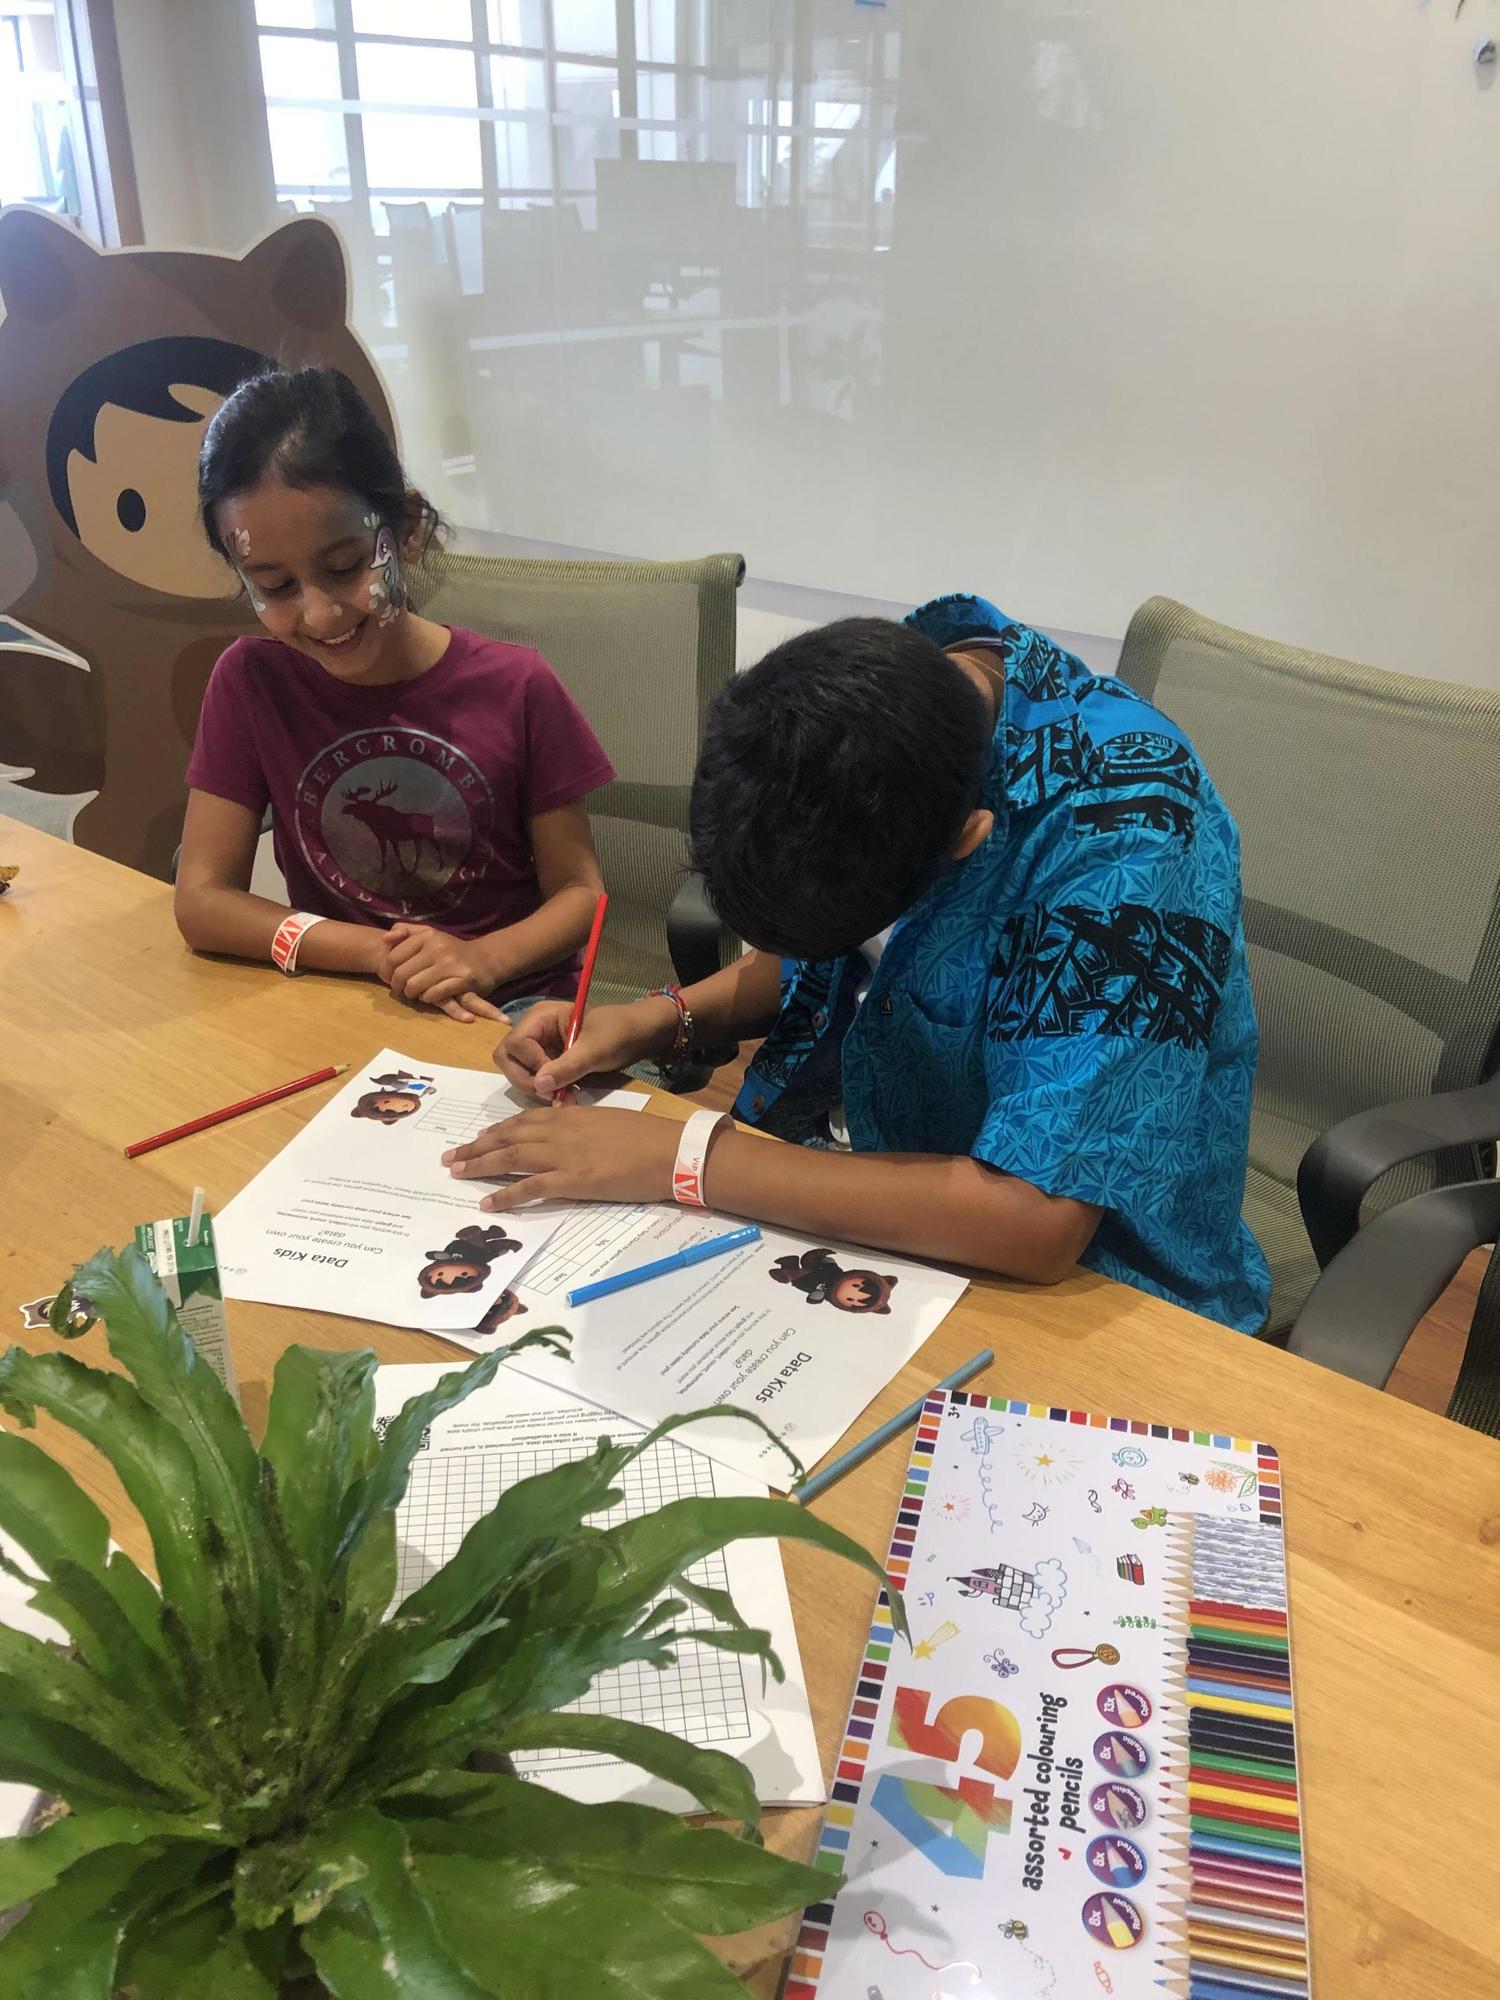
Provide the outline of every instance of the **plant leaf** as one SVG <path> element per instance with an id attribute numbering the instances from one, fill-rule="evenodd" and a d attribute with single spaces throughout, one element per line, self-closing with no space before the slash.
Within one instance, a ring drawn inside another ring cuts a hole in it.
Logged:
<path id="1" fill-rule="evenodd" d="M 677 1412 L 662 1420 L 630 1448 L 630 1458 L 639 1457 L 657 1442 L 674 1432 L 697 1422 L 712 1419 L 732 1418 L 747 1422 L 761 1431 L 793 1467 L 795 1480 L 799 1482 L 806 1477 L 806 1469 L 798 1456 L 758 1413 L 738 1406 L 728 1405 L 715 1405 L 684 1412 Z"/>
<path id="2" fill-rule="evenodd" d="M 14 1347 L 0 1358 L 0 1405 L 29 1428 L 39 1407 L 87 1440 L 111 1463 L 150 1532 L 163 1591 L 191 1626 L 203 1634 L 216 1622 L 217 1598 L 211 1592 L 200 1532 L 204 1504 L 192 1459 L 183 1441 L 122 1375 L 90 1368 L 70 1355 L 38 1354 Z"/>
<path id="3" fill-rule="evenodd" d="M 10 1712 L 23 1711 L 69 1726 L 129 1766 L 136 1767 L 149 1782 L 193 1804 L 200 1790 L 173 1733 L 142 1729 L 140 1715 L 106 1687 L 101 1678 L 53 1644 L 0 1623 L 0 1691 Z"/>
<path id="4" fill-rule="evenodd" d="M 125 2000 L 203 2000 L 204 1969 L 231 1919 L 227 1901 L 221 1894 L 218 1899 L 169 1916 L 163 1914 L 134 1929 L 122 1944 L 116 1976 Z M 274 1999 L 275 1985 L 266 1985 L 260 1991 Z"/>
<path id="5" fill-rule="evenodd" d="M 668 1635 L 674 1647 L 689 1642 L 701 1644 L 714 1649 L 760 1659 L 762 1665 L 762 1678 L 764 1686 L 765 1669 L 769 1668 L 771 1676 L 779 1685 L 785 1680 L 785 1669 L 772 1646 L 770 1631 L 744 1626 L 737 1629 L 727 1629 L 694 1627 L 680 1628 Z"/>
<path id="6" fill-rule="evenodd" d="M 0 1840 L 0 1911 L 40 1895 L 81 1858 L 106 1848 L 129 1848 L 153 1841 L 176 1840 L 203 1842 L 209 1848 L 227 1844 L 223 1828 L 210 1828 L 201 1820 L 122 1807 L 71 1813 L 37 1832 Z"/>
<path id="7" fill-rule="evenodd" d="M 605 1556 L 595 1606 L 606 1614 L 628 1603 L 643 1604 L 658 1595 L 682 1571 L 735 1540 L 766 1537 L 809 1542 L 870 1572 L 884 1585 L 887 1581 L 880 1561 L 847 1536 L 792 1501 L 766 1498 L 717 1497 L 674 1500 L 654 1513 L 630 1519 L 605 1532 L 599 1540 Z M 892 1621 L 904 1635 L 908 1627 L 900 1591 L 890 1591 Z"/>
<path id="8" fill-rule="evenodd" d="M 336 1905 L 326 1910 L 300 1935 L 315 1964 L 322 1984 L 335 2000 L 401 2000 L 403 1990 L 384 1968 L 385 1949 L 374 1921 L 363 1907 Z"/>
<path id="9" fill-rule="evenodd" d="M 181 1688 L 165 1657 L 142 1641 L 134 1625 L 104 1581 L 74 1562 L 59 1558 L 47 1579 L 32 1584 L 32 1607 L 65 1627 L 86 1667 L 97 1674 L 107 1691 L 132 1707 L 152 1711 L 160 1719 L 181 1720 Z"/>
<path id="10" fill-rule="evenodd" d="M 160 1658 L 164 1650 L 157 1624 L 158 1598 L 152 1585 L 122 1551 L 110 1557 L 108 1524 L 105 1515 L 65 1469 L 37 1444 L 8 1431 L 0 1431 L 0 1531 L 14 1539 L 56 1588 L 58 1570 L 66 1561 L 77 1565 L 109 1593 L 142 1642 Z M 55 1606 L 52 1611 L 81 1645 L 88 1639 L 100 1642 L 81 1606 L 78 1612 L 82 1628 Z"/>
<path id="11" fill-rule="evenodd" d="M 202 1864 L 202 1849 L 174 1844 L 167 1847 L 111 1847 L 83 1857 L 52 1887 L 37 1897 L 21 1920 L 0 1941 L 0 1989 L 8 2000 L 112 2000 L 121 1941 L 130 1925 L 154 1904 L 187 1881 Z"/>
<path id="12" fill-rule="evenodd" d="M 828 1895 L 830 1877 L 721 1830 L 687 1827 L 677 1814 L 635 1804 L 583 1805 L 541 1785 L 497 1774 L 491 1779 L 487 1805 L 451 1823 L 422 1819 L 409 1828 L 414 1854 L 465 1853 L 478 1858 L 512 1855 L 533 1861 L 566 1883 L 616 1882 L 647 1896 L 658 1910 L 693 1932 L 720 1936 L 766 1922 Z"/>
<path id="13" fill-rule="evenodd" d="M 400 2000 L 494 2000 L 493 1991 L 472 1978 L 439 1935 L 430 1908 L 414 1884 L 404 1829 L 372 1808 L 360 1807 L 335 1815 L 307 1839 L 307 1850 L 313 1873 L 331 1869 L 348 1883 L 303 1931 L 304 1944 L 338 2000 L 369 2000 L 386 1991 Z M 367 1980 L 373 1950 L 388 1986 L 373 1985 Z M 375 1933 L 373 1941 L 362 1924 L 345 1919 L 352 1906 L 363 1913 Z M 348 1983 L 348 1968 L 357 1956 L 361 1983 Z"/>
<path id="14" fill-rule="evenodd" d="M 77 1730 L 44 1717 L 9 1708 L 0 1689 L 0 1780 L 24 1784 L 62 1796 L 75 1810 L 119 1806 L 153 1810 L 168 1809 L 183 1802 L 148 1784 L 134 1771 Z"/>
<path id="15" fill-rule="evenodd" d="M 785 1681 L 784 1666 L 771 1645 L 769 1632 L 750 1627 L 739 1612 L 728 1592 L 711 1586 L 697 1584 L 682 1573 L 672 1580 L 672 1588 L 700 1608 L 707 1611 L 733 1632 L 746 1635 L 752 1634 L 762 1643 L 743 1649 L 757 1654 L 762 1660 L 762 1688 L 765 1684 L 765 1671 L 768 1666 L 772 1677 L 779 1685 Z"/>
<path id="16" fill-rule="evenodd" d="M 601 1715 L 553 1712 L 532 1714 L 508 1725 L 493 1738 L 494 1747 L 509 1754 L 525 1750 L 557 1748 L 588 1751 L 617 1757 L 690 1793 L 706 1810 L 751 1826 L 759 1825 L 760 1806 L 745 1766 L 727 1753 L 697 1746 L 650 1726 Z"/>
<path id="17" fill-rule="evenodd" d="M 415 1885 L 433 1911 L 440 1932 L 471 1971 L 508 2000 L 698 2000 L 744 2000 L 743 1984 L 692 1935 L 652 1908 L 650 1901 L 614 1884 L 569 1885 L 551 1877 L 541 1865 L 515 1856 L 480 1860 L 463 1854 L 416 1854 L 413 1866 Z"/>
<path id="18" fill-rule="evenodd" d="M 270 1964 L 259 1934 L 247 1935 L 227 1927 L 227 1908 L 221 1904 L 194 1911 L 163 1927 L 121 1967 L 127 2000 L 276 2000 L 282 1989 L 280 1967 Z"/>
<path id="19" fill-rule="evenodd" d="M 502 1361 L 528 1348 L 539 1345 L 564 1355 L 571 1336 L 559 1326 L 532 1330 L 511 1343 L 493 1349 L 461 1370 L 446 1375 L 430 1390 L 408 1401 L 390 1424 L 378 1446 L 372 1466 L 347 1497 L 340 1525 L 338 1553 L 345 1554 L 374 1515 L 397 1506 L 405 1492 L 411 1463 L 421 1446 L 423 1434 L 431 1422 L 492 1380 Z"/>
<path id="20" fill-rule="evenodd" d="M 275 2000 L 281 1989 L 279 1970 L 268 1965 L 262 1937 L 229 1930 L 222 1936 L 204 1966 L 182 1988 L 182 2000 Z M 155 1992 L 142 1988 L 141 2000 L 158 2000 Z"/>
<path id="21" fill-rule="evenodd" d="M 234 1398 L 185 1332 L 143 1252 L 133 1244 L 118 1254 L 104 1249 L 78 1268 L 72 1285 L 87 1294 L 92 1310 L 103 1319 L 109 1350 L 134 1379 L 137 1392 L 185 1450 L 197 1480 L 203 1512 L 190 1526 L 199 1530 L 211 1588 L 220 1596 L 237 1642 L 232 1656 L 241 1665 L 237 1695 L 253 1720 L 265 1721 L 264 1690 L 244 1667 L 259 1667 L 263 1636 L 273 1643 L 279 1635 L 268 1590 L 268 1550 L 259 1517 L 259 1472 L 256 1454 Z"/>
<path id="22" fill-rule="evenodd" d="M 568 1461 L 504 1489 L 493 1507 L 472 1524 L 452 1558 L 403 1602 L 401 1617 L 447 1630 L 505 1580 L 521 1556 L 537 1543 L 574 1531 L 587 1515 L 608 1506 L 618 1473 L 631 1455 L 628 1448 L 613 1446 L 603 1437 L 590 1457 Z"/>
<path id="23" fill-rule="evenodd" d="M 175 1429 L 190 1453 L 207 1504 L 226 1541 L 233 1563 L 249 1587 L 258 1583 L 262 1554 L 257 1520 L 258 1472 L 255 1450 L 233 1396 L 184 1330 L 143 1252 L 134 1243 L 118 1254 L 105 1249 L 77 1269 L 74 1279 L 104 1322 L 109 1350 L 128 1371 L 145 1401 Z"/>
<path id="24" fill-rule="evenodd" d="M 284 1351 L 276 1366 L 261 1454 L 274 1468 L 279 1509 L 293 1553 L 311 1578 L 323 1577 L 331 1567 L 342 1510 L 350 1487 L 367 1471 L 375 1451 L 373 1375 L 377 1360 L 373 1351 L 327 1352 L 293 1345 Z"/>

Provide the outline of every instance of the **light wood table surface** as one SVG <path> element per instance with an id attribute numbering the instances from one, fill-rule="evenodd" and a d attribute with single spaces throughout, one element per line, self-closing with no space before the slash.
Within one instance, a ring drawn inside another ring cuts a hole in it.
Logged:
<path id="1" fill-rule="evenodd" d="M 982 1280 L 856 1425 L 848 1443 L 984 1345 L 999 1358 L 973 1389 L 1267 1439 L 1282 1453 L 1316 1994 L 1323 2000 L 1498 2000 L 1500 1927 L 1495 1915 L 1496 1824 L 1500 1819 L 1500 1445 L 1131 1290 L 1083 1273 L 1050 1291 Z M 21 1333 L 16 1304 L 57 1288 L 75 1263 L 105 1244 L 122 1245 L 137 1221 L 186 1211 L 195 1182 L 219 1208 L 294 1135 L 335 1086 L 309 1092 L 129 1163 L 125 1143 L 336 1060 L 359 1064 L 388 1044 L 422 1061 L 488 1067 L 493 1032 L 401 1006 L 376 984 L 193 959 L 178 939 L 164 886 L 0 817 L 0 862 L 19 861 L 22 875 L 0 905 L 0 1275 L 0 1320 L 10 1336 L 45 1345 L 51 1336 Z M 838 1563 L 790 1546 L 785 1560 L 825 1767 L 831 1768 L 868 1622 L 872 1590 Z M 258 1434 L 275 1359 L 291 1339 L 335 1348 L 371 1344 L 384 1361 L 458 1360 L 457 1351 L 427 1335 L 234 1301 L 230 1323 L 247 1417 Z M 817 1502 L 819 1512 L 883 1556 L 907 1459 L 906 1441 L 888 1448 Z M 143 1557 L 144 1535 L 106 1468 L 65 1432 L 42 1433 L 105 1505 L 125 1547 Z M 776 1846 L 807 1852 L 818 1817 L 808 1810 L 773 1815 Z M 780 1962 L 762 1943 L 750 1990 L 773 1994 Z M 97 1332 L 79 1345 L 84 1359 L 105 1358 Z M 661 1097 L 651 1110 L 680 1117 L 682 1107 Z"/>

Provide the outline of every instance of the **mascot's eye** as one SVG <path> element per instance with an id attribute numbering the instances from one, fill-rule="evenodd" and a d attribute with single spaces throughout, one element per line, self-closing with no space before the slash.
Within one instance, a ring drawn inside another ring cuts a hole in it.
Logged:
<path id="1" fill-rule="evenodd" d="M 121 490 L 116 502 L 117 516 L 122 527 L 128 532 L 135 533 L 143 527 L 146 519 L 146 504 L 140 492 L 132 487 Z"/>

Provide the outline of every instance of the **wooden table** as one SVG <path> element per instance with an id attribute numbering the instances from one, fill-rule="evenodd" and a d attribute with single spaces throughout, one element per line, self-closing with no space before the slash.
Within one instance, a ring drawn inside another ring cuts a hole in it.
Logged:
<path id="1" fill-rule="evenodd" d="M 862 1433 L 985 1344 L 1000 1358 L 975 1389 L 1266 1438 L 1282 1452 L 1317 1993 L 1329 2000 L 1491 2000 L 1500 1995 L 1500 1929 L 1493 1918 L 1494 1828 L 1500 1806 L 1500 1445 L 1113 1283 L 1082 1274 L 1050 1291 L 982 1280 L 854 1428 Z M 357 1063 L 389 1044 L 420 1060 L 486 1067 L 492 1032 L 402 1007 L 374 983 L 310 976 L 287 982 L 266 969 L 193 959 L 179 941 L 162 885 L 0 818 L 0 860 L 22 863 L 20 879 L 0 905 L 0 1174 L 5 1216 L 0 1315 L 20 1338 L 15 1304 L 51 1290 L 100 1244 L 123 1244 L 137 1220 L 185 1212 L 195 1181 L 219 1207 L 291 1138 L 332 1085 L 127 1163 L 125 1142 L 337 1059 Z M 844 1567 L 792 1546 L 785 1560 L 825 1767 L 840 1736 L 872 1592 Z M 247 1416 L 258 1432 L 275 1358 L 290 1337 L 335 1348 L 371 1344 L 384 1361 L 435 1361 L 455 1351 L 421 1334 L 236 1302 L 230 1318 Z M 908 1454 L 893 1445 L 817 1503 L 825 1516 L 883 1555 Z M 108 1472 L 65 1432 L 46 1438 L 102 1500 L 132 1554 L 145 1554 L 143 1535 Z M 807 1851 L 817 1818 L 807 1811 L 777 1815 L 776 1845 Z M 752 1991 L 773 1994 L 779 1965 L 763 1942 Z M 103 1355 L 97 1333 L 81 1344 L 85 1359 Z"/>

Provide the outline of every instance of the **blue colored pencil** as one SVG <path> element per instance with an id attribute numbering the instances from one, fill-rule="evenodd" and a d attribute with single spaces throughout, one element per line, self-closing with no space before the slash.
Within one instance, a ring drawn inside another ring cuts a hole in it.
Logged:
<path id="1" fill-rule="evenodd" d="M 928 1398 L 935 1393 L 960 1387 L 994 1361 L 993 1350 L 983 1350 L 936 1384 L 917 1399 L 793 1491 L 789 1497 L 804 1504 L 872 1455 L 891 1439 L 918 1421 Z"/>
<path id="2" fill-rule="evenodd" d="M 569 1307 L 577 1307 L 608 1296 L 659 1276 L 678 1271 L 759 1241 L 762 1234 L 760 1226 L 751 1224 L 690 1246 L 667 1256 L 609 1276 L 569 1291 L 565 1300 Z"/>

